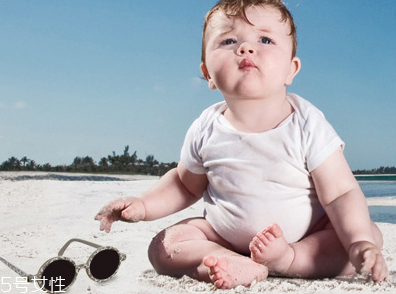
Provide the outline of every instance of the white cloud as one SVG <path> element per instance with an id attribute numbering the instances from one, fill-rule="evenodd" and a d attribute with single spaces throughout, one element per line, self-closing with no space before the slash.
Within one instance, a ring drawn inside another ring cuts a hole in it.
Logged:
<path id="1" fill-rule="evenodd" d="M 5 108 L 5 104 L 0 102 L 0 109 L 4 109 Z"/>
<path id="2" fill-rule="evenodd" d="M 15 103 L 14 106 L 15 109 L 22 109 L 27 108 L 27 104 L 26 103 L 22 101 L 19 101 Z"/>

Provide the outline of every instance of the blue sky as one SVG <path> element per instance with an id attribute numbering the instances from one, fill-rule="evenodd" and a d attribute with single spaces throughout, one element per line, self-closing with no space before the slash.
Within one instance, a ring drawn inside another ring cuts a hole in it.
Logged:
<path id="1" fill-rule="evenodd" d="M 71 164 L 75 156 L 92 156 L 96 161 L 114 151 L 121 154 L 126 144 L 143 159 L 152 154 L 161 162 L 177 161 L 185 133 L 192 122 L 206 107 L 222 99 L 220 93 L 209 90 L 199 71 L 202 21 L 205 14 L 217 1 L 213 0 L 196 0 L 106 1 L 102 0 L 26 1 L 0 1 L 0 163 L 12 156 L 26 156 L 41 164 Z M 297 55 L 302 59 L 302 69 L 288 90 L 304 97 L 320 108 L 346 143 L 345 153 L 352 169 L 373 168 L 381 166 L 396 166 L 396 6 L 394 0 L 286 0 L 286 4 L 294 16 L 297 25 L 299 45 Z"/>

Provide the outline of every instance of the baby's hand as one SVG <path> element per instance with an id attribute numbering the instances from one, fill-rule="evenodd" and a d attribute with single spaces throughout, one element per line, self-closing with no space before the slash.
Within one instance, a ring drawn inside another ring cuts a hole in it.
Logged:
<path id="1" fill-rule="evenodd" d="M 364 241 L 360 241 L 352 245 L 349 252 L 349 257 L 351 262 L 355 268 L 357 273 L 366 275 L 371 274 L 374 281 L 379 283 L 387 279 L 388 273 L 388 269 L 383 256 L 380 250 L 377 246 L 370 242 Z"/>
<path id="2" fill-rule="evenodd" d="M 131 197 L 117 199 L 111 202 L 102 208 L 99 213 L 95 216 L 95 220 L 100 220 L 100 229 L 101 231 L 105 230 L 107 233 L 110 232 L 112 223 L 119 220 L 127 222 L 138 222 L 145 219 L 145 208 L 141 198 Z"/>

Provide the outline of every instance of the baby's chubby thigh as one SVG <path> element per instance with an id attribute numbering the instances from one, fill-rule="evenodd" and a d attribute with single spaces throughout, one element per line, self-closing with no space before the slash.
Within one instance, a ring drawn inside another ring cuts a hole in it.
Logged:
<path id="1" fill-rule="evenodd" d="M 179 277 L 184 275 L 188 275 L 194 278 L 200 278 L 201 274 L 201 270 L 207 275 L 207 269 L 202 264 L 203 258 L 208 255 L 231 250 L 232 246 L 218 234 L 204 217 L 186 219 L 171 226 L 163 230 L 153 238 L 148 250 L 149 259 L 156 271 L 160 274 L 164 274 Z"/>

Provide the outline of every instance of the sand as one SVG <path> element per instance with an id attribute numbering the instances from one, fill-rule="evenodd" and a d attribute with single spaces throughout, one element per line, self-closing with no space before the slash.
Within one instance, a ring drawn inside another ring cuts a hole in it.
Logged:
<path id="1" fill-rule="evenodd" d="M 127 254 L 127 259 L 122 263 L 118 273 L 111 281 L 100 283 L 90 280 L 84 270 L 80 271 L 76 281 L 67 293 L 74 294 L 93 293 L 115 293 L 119 294 L 134 293 L 160 294 L 173 293 L 305 293 L 396 293 L 396 197 L 372 198 L 368 200 L 373 219 L 384 233 L 384 243 L 383 253 L 387 261 L 390 272 L 388 281 L 379 285 L 359 279 L 354 280 L 344 279 L 334 279 L 316 280 L 269 278 L 265 282 L 256 283 L 249 288 L 241 287 L 231 290 L 217 290 L 210 284 L 199 282 L 187 277 L 178 279 L 157 275 L 152 268 L 147 257 L 147 248 L 153 236 L 164 228 L 188 217 L 202 215 L 202 202 L 181 212 L 157 221 L 132 224 L 118 222 L 113 226 L 113 230 L 108 234 L 99 231 L 99 223 L 93 219 L 95 215 L 105 203 L 123 196 L 136 195 L 154 185 L 159 178 L 146 176 L 117 176 L 77 174 L 0 172 L 0 255 L 29 274 L 36 274 L 39 268 L 46 260 L 57 255 L 60 248 L 71 238 L 81 238 L 102 245 L 115 247 L 121 252 Z M 18 279 L 18 275 L 0 262 L 0 293 L 39 293 L 33 284 L 23 285 Z M 74 260 L 78 264 L 85 263 L 94 248 L 73 242 L 64 254 Z"/>

